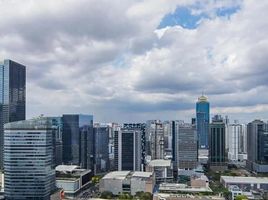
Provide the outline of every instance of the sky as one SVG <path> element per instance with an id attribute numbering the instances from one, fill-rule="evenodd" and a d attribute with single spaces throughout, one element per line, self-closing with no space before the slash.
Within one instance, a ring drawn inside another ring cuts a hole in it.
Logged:
<path id="1" fill-rule="evenodd" d="M 254 119 L 268 120 L 268 12 L 268 1 L 244 0 L 84 0 L 48 0 L 44 1 L 30 0 L 0 0 L 0 60 L 11 59 L 27 66 L 27 118 L 35 117 L 41 114 L 48 116 L 56 116 L 69 113 L 94 114 L 94 121 L 103 122 L 140 122 L 151 119 L 159 119 L 164 120 L 179 119 L 188 121 L 195 116 L 195 103 L 203 91 L 209 99 L 211 107 L 211 115 L 217 114 L 228 115 L 231 120 L 237 119 L 242 122 L 248 122 Z"/>

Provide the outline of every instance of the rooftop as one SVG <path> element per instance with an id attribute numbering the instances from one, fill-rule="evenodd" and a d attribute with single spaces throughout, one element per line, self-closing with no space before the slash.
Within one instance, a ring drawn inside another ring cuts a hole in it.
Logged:
<path id="1" fill-rule="evenodd" d="M 157 159 L 155 160 L 150 161 L 149 166 L 156 167 L 170 167 L 171 165 L 171 160 Z"/>
<path id="2" fill-rule="evenodd" d="M 132 176 L 132 177 L 136 177 L 147 178 L 151 177 L 153 174 L 152 172 L 144 172 L 136 171 L 138 172 L 134 172 Z"/>
<path id="3" fill-rule="evenodd" d="M 105 175 L 102 179 L 125 179 L 130 173 L 130 171 L 114 171 L 112 172 L 111 172 Z"/>
<path id="4" fill-rule="evenodd" d="M 74 171 L 76 169 L 80 167 L 76 165 L 58 165 L 55 169 L 56 171 L 61 172 L 65 172 L 66 174 L 66 172 L 70 173 Z"/>
<path id="5" fill-rule="evenodd" d="M 221 176 L 221 178 L 224 182 L 231 183 L 264 183 L 268 184 L 268 177 L 250 177 L 234 176 Z"/>

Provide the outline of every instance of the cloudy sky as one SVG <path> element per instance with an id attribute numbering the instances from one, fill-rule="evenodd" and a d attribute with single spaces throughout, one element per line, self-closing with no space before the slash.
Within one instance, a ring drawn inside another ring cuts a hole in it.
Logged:
<path id="1" fill-rule="evenodd" d="M 27 65 L 27 118 L 33 117 L 41 114 L 50 115 L 60 115 L 64 113 L 90 113 L 94 115 L 95 121 L 101 121 L 105 122 L 116 121 L 120 122 L 143 121 L 147 119 L 183 119 L 187 121 L 195 115 L 195 103 L 202 90 L 208 96 L 212 109 L 212 114 L 219 113 L 244 122 L 250 121 L 254 118 L 268 119 L 268 1 L 243 0 L 104 0 L 0 0 L 0 60 L 8 58 Z"/>

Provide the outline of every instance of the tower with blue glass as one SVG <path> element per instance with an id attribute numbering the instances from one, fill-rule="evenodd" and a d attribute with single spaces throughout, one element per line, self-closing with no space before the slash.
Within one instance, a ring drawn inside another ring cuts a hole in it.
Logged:
<path id="1" fill-rule="evenodd" d="M 208 138 L 209 130 L 210 112 L 210 105 L 206 96 L 203 95 L 199 97 L 197 102 L 196 105 L 196 117 L 197 131 L 199 146 L 200 149 L 208 149 Z"/>

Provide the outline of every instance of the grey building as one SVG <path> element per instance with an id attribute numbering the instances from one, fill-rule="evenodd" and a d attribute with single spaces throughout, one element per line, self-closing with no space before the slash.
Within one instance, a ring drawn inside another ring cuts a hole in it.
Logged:
<path id="1" fill-rule="evenodd" d="M 94 124 L 94 149 L 95 167 L 95 171 L 96 173 L 105 172 L 109 170 L 110 168 L 109 149 L 109 137 L 111 133 L 110 133 L 112 130 L 111 126 L 107 125 Z"/>
<path id="2" fill-rule="evenodd" d="M 151 160 L 158 159 L 164 159 L 165 148 L 164 129 L 163 124 L 161 121 L 157 120 L 151 120 L 153 121 L 148 121 L 146 126 L 146 149 L 147 155 L 149 155 L 151 156 Z"/>
<path id="3" fill-rule="evenodd" d="M 120 171 L 122 170 L 141 171 L 143 168 L 143 160 L 142 135 L 143 131 L 139 128 L 134 126 L 130 126 L 129 124 L 124 126 L 125 127 L 120 129 L 122 130 L 115 131 L 115 165 L 116 169 Z"/>
<path id="4" fill-rule="evenodd" d="M 55 189 L 55 171 L 53 168 L 53 149 L 52 145 L 54 128 L 52 122 L 49 118 L 41 118 L 36 119 L 9 123 L 5 124 L 4 145 L 4 175 L 5 198 L 8 199 L 17 200 L 32 199 L 49 200 L 51 192 Z"/>
<path id="5" fill-rule="evenodd" d="M 62 136 L 63 144 L 63 164 L 72 164 L 80 166 L 85 169 L 93 169 L 94 164 L 93 139 L 93 115 L 75 115 L 69 114 L 71 115 L 63 115 L 62 119 L 63 127 L 63 132 Z"/>
<path id="6" fill-rule="evenodd" d="M 0 168 L 4 167 L 3 166 L 3 126 L 5 123 L 17 121 L 25 119 L 25 114 L 26 82 L 26 66 L 22 65 L 11 60 L 4 60 L 4 64 L 0 64 Z"/>
<path id="7" fill-rule="evenodd" d="M 53 148 L 53 166 L 56 167 L 58 165 L 62 164 L 62 154 L 63 156 L 62 147 L 63 149 L 62 140 L 62 118 L 60 117 L 47 117 L 51 120 L 53 128 Z"/>
<path id="8" fill-rule="evenodd" d="M 247 168 L 251 171 L 260 172 L 268 172 L 268 124 L 260 120 L 255 120 L 247 125 L 247 142 L 248 142 L 247 146 L 248 158 L 246 164 Z"/>
<path id="9" fill-rule="evenodd" d="M 225 146 L 225 123 L 223 119 L 220 115 L 215 115 L 210 125 L 209 138 L 209 165 L 211 169 L 217 171 L 221 171 L 227 169 L 227 154 Z"/>
<path id="10" fill-rule="evenodd" d="M 187 124 L 185 123 L 179 125 L 175 137 L 175 163 L 177 168 L 182 169 L 193 169 L 197 167 L 198 161 L 198 142 L 196 130 L 195 126 L 191 124 Z"/>

